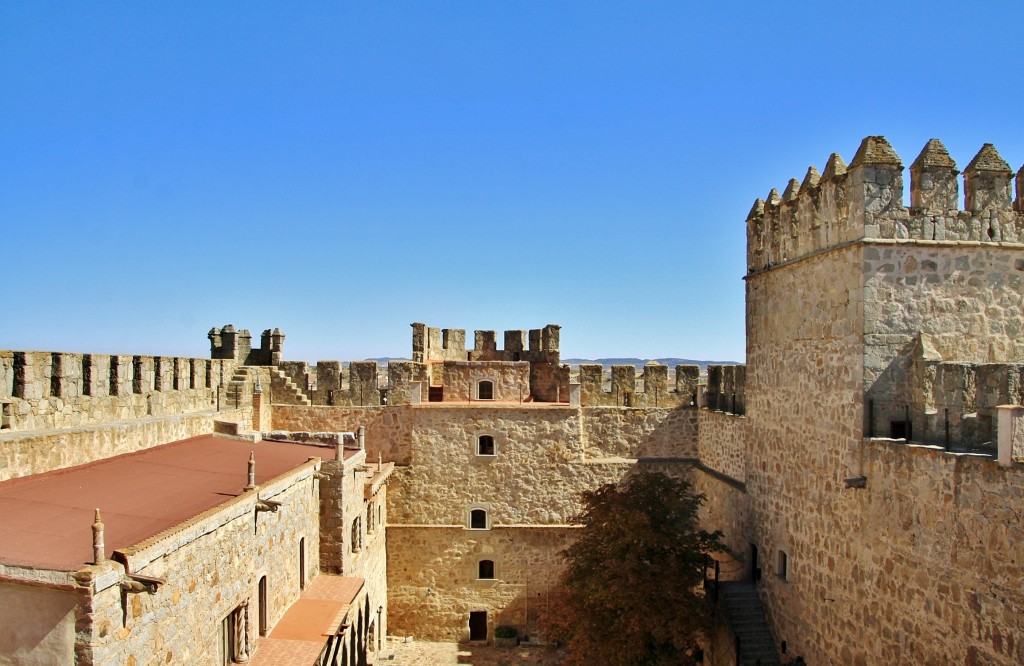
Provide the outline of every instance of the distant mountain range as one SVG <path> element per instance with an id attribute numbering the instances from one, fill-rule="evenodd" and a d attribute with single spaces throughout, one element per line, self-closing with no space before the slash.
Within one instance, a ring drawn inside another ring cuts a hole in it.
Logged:
<path id="1" fill-rule="evenodd" d="M 640 371 L 643 366 L 652 361 L 671 367 L 678 365 L 699 365 L 704 372 L 709 364 L 720 365 L 739 365 L 739 362 L 731 361 L 701 360 L 672 357 L 649 359 L 643 359 L 631 357 L 615 358 L 584 359 L 572 358 L 562 359 L 562 362 L 575 366 L 584 363 L 597 363 L 607 367 L 614 365 L 633 365 Z"/>
<path id="2" fill-rule="evenodd" d="M 631 357 L 607 358 L 590 359 L 572 358 L 562 359 L 562 363 L 566 363 L 575 366 L 585 363 L 595 363 L 600 364 L 607 368 L 613 365 L 632 365 L 641 371 L 643 366 L 652 360 L 660 364 L 672 367 L 679 365 L 699 365 L 704 372 L 709 364 L 720 365 L 738 365 L 742 363 L 731 361 L 700 360 L 672 357 L 649 359 L 643 359 Z M 398 357 L 380 357 L 368 359 L 383 364 L 393 360 L 397 361 L 409 359 Z M 347 362 L 343 365 L 347 366 Z"/>

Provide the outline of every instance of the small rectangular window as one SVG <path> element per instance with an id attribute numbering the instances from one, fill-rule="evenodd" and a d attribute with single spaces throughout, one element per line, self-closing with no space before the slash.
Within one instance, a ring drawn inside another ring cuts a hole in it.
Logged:
<path id="1" fill-rule="evenodd" d="M 483 435 L 478 438 L 477 455 L 486 456 L 491 456 L 495 455 L 495 446 L 494 437 L 490 435 Z"/>
<path id="2" fill-rule="evenodd" d="M 478 382 L 477 398 L 481 400 L 493 400 L 493 382 L 486 380 Z"/>
<path id="3" fill-rule="evenodd" d="M 491 560 L 480 560 L 478 567 L 478 579 L 485 579 L 489 580 L 494 578 L 494 562 Z"/>
<path id="4" fill-rule="evenodd" d="M 784 551 L 780 550 L 778 558 L 778 576 L 783 579 L 787 579 L 788 571 L 788 554 Z"/>

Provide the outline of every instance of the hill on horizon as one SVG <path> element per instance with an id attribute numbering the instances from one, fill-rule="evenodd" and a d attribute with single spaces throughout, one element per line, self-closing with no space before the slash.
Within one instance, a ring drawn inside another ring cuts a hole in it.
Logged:
<path id="1" fill-rule="evenodd" d="M 742 362 L 732 361 L 702 360 L 673 357 L 666 357 L 651 359 L 642 359 L 634 357 L 608 357 L 595 359 L 569 358 L 562 359 L 561 362 L 573 366 L 577 366 L 583 363 L 596 363 L 608 368 L 614 365 L 633 365 L 639 372 L 648 362 L 653 361 L 671 368 L 677 365 L 691 365 L 695 364 L 701 367 L 702 372 L 706 372 L 708 365 L 742 365 Z M 393 360 L 397 361 L 410 359 L 402 357 L 378 357 L 367 359 L 383 364 Z M 344 367 L 348 367 L 348 362 L 343 362 Z"/>

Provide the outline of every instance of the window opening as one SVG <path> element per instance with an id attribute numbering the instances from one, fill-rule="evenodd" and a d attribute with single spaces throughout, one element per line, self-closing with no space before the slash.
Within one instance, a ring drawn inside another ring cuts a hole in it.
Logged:
<path id="1" fill-rule="evenodd" d="M 60 353 L 51 353 L 51 360 L 50 395 L 54 397 L 62 397 L 61 388 L 62 360 Z"/>
<path id="2" fill-rule="evenodd" d="M 477 386 L 477 399 L 484 400 L 493 400 L 494 387 L 493 382 L 486 380 L 481 380 Z"/>
<path id="3" fill-rule="evenodd" d="M 267 596 L 267 579 L 265 575 L 260 578 L 258 588 L 258 602 L 259 606 L 258 610 L 259 630 L 260 637 L 268 635 L 268 619 Z"/>
<path id="4" fill-rule="evenodd" d="M 788 557 L 785 551 L 780 550 L 778 560 L 778 574 L 780 578 L 785 579 L 787 578 L 788 568 Z"/>
<path id="5" fill-rule="evenodd" d="M 358 517 L 353 520 L 351 530 L 351 544 L 352 552 L 355 553 L 360 552 L 361 548 L 361 519 Z"/>
<path id="6" fill-rule="evenodd" d="M 478 567 L 478 579 L 494 579 L 494 562 L 491 560 L 480 560 Z"/>
<path id="7" fill-rule="evenodd" d="M 494 437 L 490 435 L 482 435 L 478 437 L 477 455 L 486 456 L 491 456 L 495 455 L 495 444 Z"/>
<path id="8" fill-rule="evenodd" d="M 907 434 L 906 421 L 890 421 L 890 439 L 907 439 Z"/>
<path id="9" fill-rule="evenodd" d="M 470 529 L 487 529 L 487 512 L 483 509 L 473 509 L 470 513 Z"/>
<path id="10" fill-rule="evenodd" d="M 91 396 L 92 392 L 92 357 L 89 353 L 82 356 L 82 396 Z"/>
<path id="11" fill-rule="evenodd" d="M 233 610 L 222 620 L 220 633 L 219 666 L 230 666 L 233 660 L 235 643 L 235 629 L 234 622 L 235 614 Z"/>
<path id="12" fill-rule="evenodd" d="M 306 579 L 305 578 L 306 571 L 305 562 L 305 541 L 304 537 L 299 540 L 299 580 L 300 590 L 305 588 Z"/>

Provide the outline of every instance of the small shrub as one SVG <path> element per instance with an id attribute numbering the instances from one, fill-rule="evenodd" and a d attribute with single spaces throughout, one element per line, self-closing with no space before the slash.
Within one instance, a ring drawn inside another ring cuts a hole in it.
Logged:
<path id="1" fill-rule="evenodd" d="M 517 635 L 517 628 L 510 626 L 502 625 L 496 627 L 494 634 L 495 638 L 515 638 Z"/>

